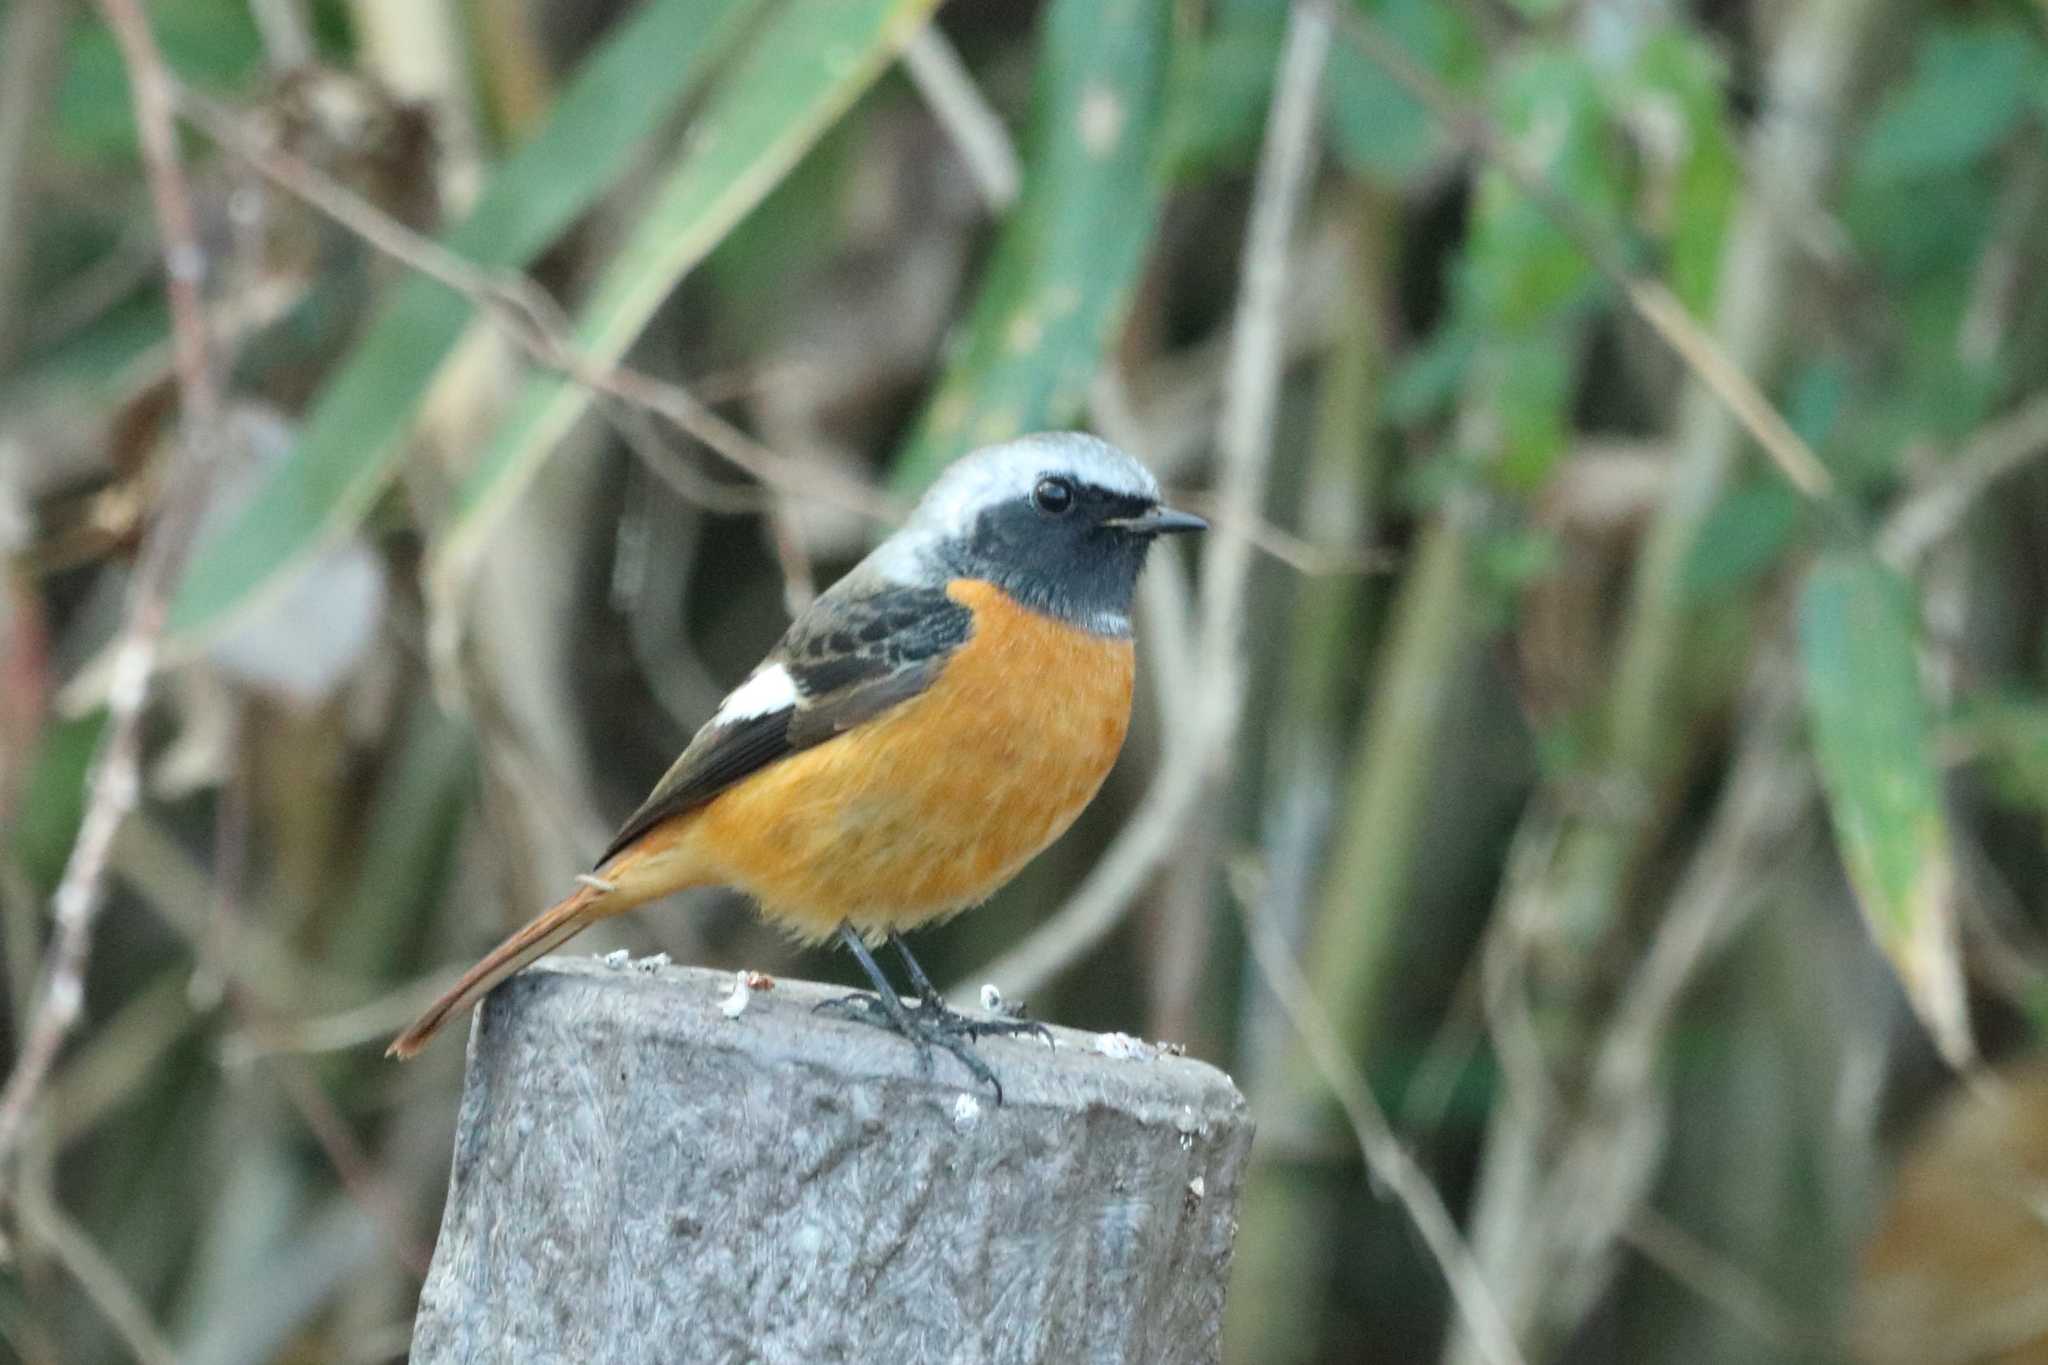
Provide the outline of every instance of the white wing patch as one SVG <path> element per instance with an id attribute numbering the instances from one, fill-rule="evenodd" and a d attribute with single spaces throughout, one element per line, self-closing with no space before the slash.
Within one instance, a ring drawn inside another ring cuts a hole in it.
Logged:
<path id="1" fill-rule="evenodd" d="M 727 724 L 794 707 L 799 698 L 794 681 L 784 665 L 777 664 L 757 672 L 724 699 L 713 719 L 714 724 Z"/>

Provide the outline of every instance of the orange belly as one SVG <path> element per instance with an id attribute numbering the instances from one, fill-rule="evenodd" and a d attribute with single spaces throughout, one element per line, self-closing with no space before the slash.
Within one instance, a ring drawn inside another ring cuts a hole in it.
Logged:
<path id="1" fill-rule="evenodd" d="M 975 612 L 974 630 L 927 691 L 855 730 L 782 760 L 673 822 L 677 862 L 696 866 L 704 880 L 733 885 L 756 898 L 765 914 L 804 939 L 823 939 L 845 921 L 871 936 L 932 921 L 984 900 L 1069 827 L 1106 778 L 1127 733 L 1135 662 L 1131 641 L 1102 638 L 1022 608 L 990 583 L 956 579 L 948 594 Z"/>

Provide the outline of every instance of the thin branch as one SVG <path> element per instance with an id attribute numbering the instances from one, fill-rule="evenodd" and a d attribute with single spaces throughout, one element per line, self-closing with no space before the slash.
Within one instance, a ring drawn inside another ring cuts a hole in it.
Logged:
<path id="1" fill-rule="evenodd" d="M 1729 1261 L 1657 1211 L 1646 1206 L 1638 1211 L 1623 1233 L 1630 1246 L 1673 1280 L 1777 1348 L 1804 1356 L 1816 1355 L 1825 1361 L 1844 1358 L 1839 1341 L 1806 1326 L 1802 1318 L 1735 1263 Z"/>
<path id="2" fill-rule="evenodd" d="M 1800 692 L 1789 629 L 1780 629 L 1753 667 L 1740 744 L 1702 840 L 1678 878 L 1654 932 L 1613 1009 L 1593 1062 L 1587 1124 L 1597 1123 L 1599 1113 L 1646 1103 L 1656 1084 L 1653 1067 L 1687 991 L 1764 902 L 1771 887 L 1769 875 L 1806 834 L 1805 815 L 1816 794 L 1814 772 L 1799 747 Z"/>
<path id="3" fill-rule="evenodd" d="M 245 915 L 244 892 L 247 884 L 252 826 L 252 782 L 245 739 L 249 709 L 241 697 L 230 693 L 222 703 L 226 733 L 223 748 L 230 757 L 217 794 L 214 837 L 215 893 L 206 928 L 196 955 L 188 987 L 194 1009 L 208 1012 L 220 1002 L 227 988 L 231 941 L 239 935 Z"/>
<path id="4" fill-rule="evenodd" d="M 129 215 L 119 238 L 98 259 L 40 297 L 32 316 L 22 318 L 24 350 L 30 353 L 51 352 L 104 316 L 155 278 L 163 265 L 154 224 L 146 217 Z M 131 364 L 133 373 L 154 373 L 161 342 L 146 347 Z"/>
<path id="5" fill-rule="evenodd" d="M 1283 356 L 1283 311 L 1293 231 L 1315 162 L 1317 96 L 1332 37 L 1331 0 L 1297 0 L 1292 7 L 1255 182 L 1219 439 L 1221 473 L 1216 522 L 1208 533 L 1202 587 L 1202 630 L 1186 667 L 1173 660 L 1169 676 L 1199 678 L 1199 690 L 1186 700 L 1182 722 L 1168 728 L 1169 747 L 1139 808 L 1061 911 L 975 976 L 1019 995 L 1034 990 L 1094 947 L 1115 928 L 1193 818 L 1197 817 L 1230 752 L 1239 722 L 1244 692 L 1243 619 L 1253 544 L 1249 528 L 1258 521 L 1272 448 L 1272 428 Z"/>
<path id="6" fill-rule="evenodd" d="M 110 869 L 136 892 L 144 906 L 186 943 L 196 957 L 205 943 L 218 892 L 209 874 L 183 845 L 144 813 L 128 820 L 117 833 L 110 855 Z M 302 961 L 291 946 L 268 930 L 266 917 L 251 914 L 237 926 L 237 933 L 227 940 L 222 968 L 229 982 L 261 998 L 270 1009 L 319 1008 L 326 1001 L 365 998 L 376 988 L 362 981 L 329 974 Z"/>
<path id="7" fill-rule="evenodd" d="M 1833 493 L 1833 478 L 1804 440 L 1795 432 L 1752 379 L 1729 356 L 1724 347 L 1662 282 L 1632 275 L 1619 281 L 1638 315 L 1654 329 L 1703 384 L 1721 400 L 1793 486 L 1809 499 L 1820 500 Z"/>
<path id="8" fill-rule="evenodd" d="M 459 972 L 444 970 L 430 973 L 361 1005 L 322 1015 L 292 1016 L 269 1010 L 259 1016 L 252 1013 L 241 1015 L 239 1031 L 229 1034 L 221 1044 L 224 1064 L 233 1067 L 264 1057 L 280 1055 L 314 1055 L 342 1051 L 372 1042 L 384 1042 L 453 984 Z"/>
<path id="9" fill-rule="evenodd" d="M 806 542 L 795 504 L 789 498 L 777 498 L 767 517 L 771 545 L 777 560 L 784 587 L 784 605 L 786 613 L 793 619 L 804 611 L 816 597 L 818 592 L 815 565 Z"/>
<path id="10" fill-rule="evenodd" d="M 1559 1106 L 1559 1094 L 1530 1000 L 1527 971 L 1537 931 L 1528 908 L 1538 903 L 1533 895 L 1519 888 L 1539 885 L 1559 855 L 1563 815 L 1552 803 L 1541 802 L 1519 825 L 1509 849 L 1502 879 L 1501 910 L 1488 925 L 1480 949 L 1478 962 L 1481 1014 L 1504 1081 L 1503 1108 L 1514 1107 L 1531 1123 L 1546 1120 Z"/>
<path id="11" fill-rule="evenodd" d="M 2026 284 L 2035 252 L 2031 249 L 2044 202 L 2048 197 L 2048 160 L 2037 136 L 2028 136 L 2015 147 L 2005 167 L 1991 235 L 1980 258 L 1968 293 L 1965 311 L 1957 329 L 1957 357 L 1965 366 L 1980 370 L 1994 363 L 2007 343 L 2017 310 L 2026 294 Z"/>
<path id="12" fill-rule="evenodd" d="M 1232 900 L 1244 925 L 1249 946 L 1269 988 L 1295 1027 L 1316 1067 L 1344 1111 L 1373 1181 L 1397 1200 L 1424 1241 L 1479 1352 L 1496 1365 L 1514 1365 L 1524 1360 L 1491 1289 L 1437 1190 L 1400 1141 L 1361 1076 L 1362 1068 L 1348 1055 L 1330 1019 L 1317 1002 L 1277 927 L 1255 909 L 1264 880 L 1251 865 L 1241 862 L 1231 869 Z"/>
<path id="13" fill-rule="evenodd" d="M 407 226 L 308 163 L 252 137 L 232 110 L 194 90 L 178 88 L 180 114 L 229 152 L 395 261 L 462 294 L 534 361 L 615 404 L 603 404 L 629 450 L 655 475 L 686 499 L 720 515 L 774 515 L 777 499 L 746 488 L 721 486 L 682 468 L 633 414 L 652 414 L 774 492 L 831 503 L 886 525 L 901 521 L 903 507 L 871 487 L 827 468 L 798 464 L 719 416 L 704 396 L 705 390 L 732 387 L 733 375 L 716 376 L 688 388 L 622 365 L 600 366 L 580 356 L 558 304 L 533 281 L 519 272 L 481 267 Z M 1393 566 L 1389 553 L 1369 547 L 1335 554 L 1308 546 L 1287 531 L 1255 515 L 1241 522 L 1256 549 L 1303 574 L 1324 575 L 1380 572 Z M 1236 514 L 1197 494 L 1189 505 L 1214 509 L 1219 522 Z M 802 562 L 784 554 L 784 570 L 801 587 Z M 778 532 L 777 553 L 784 553 L 786 532 Z M 769 382 L 765 376 L 751 376 L 749 383 Z"/>
<path id="14" fill-rule="evenodd" d="M 138 0 L 98 0 L 121 51 L 131 87 L 144 167 L 164 252 L 175 367 L 182 405 L 177 473 L 164 483 L 171 493 L 146 539 L 132 582 L 126 620 L 115 652 L 105 744 L 96 762 L 77 838 L 54 898 L 54 933 L 28 1032 L 0 1098 L 0 1171 L 10 1166 L 34 1103 L 58 1053 L 83 1011 L 86 971 L 114 835 L 138 800 L 142 715 L 168 611 L 170 591 L 197 529 L 221 434 L 221 397 L 211 366 L 200 287 L 204 264 L 172 123 L 172 86 Z"/>
<path id="15" fill-rule="evenodd" d="M 1259 518 L 1272 449 L 1274 419 L 1282 373 L 1286 287 L 1294 232 L 1316 160 L 1318 95 L 1332 39 L 1332 0 L 1294 0 L 1253 190 L 1223 404 L 1218 426 L 1218 521 L 1205 540 L 1200 663 L 1217 714 L 1208 717 L 1212 758 L 1221 760 L 1234 733 L 1243 670 L 1241 638 L 1252 551 L 1247 523 Z"/>
<path id="16" fill-rule="evenodd" d="M 1345 34 L 1357 51 L 1420 102 L 1458 143 L 1486 160 L 1539 208 L 1599 272 L 1620 288 L 1630 307 L 1733 414 L 1789 482 L 1806 497 L 1818 499 L 1833 493 L 1833 479 L 1808 445 L 1792 429 L 1746 373 L 1664 284 L 1637 272 L 1610 233 L 1527 162 L 1497 126 L 1416 61 L 1368 15 L 1348 3 L 1338 8 Z"/>
<path id="17" fill-rule="evenodd" d="M 1255 549 L 1306 578 L 1320 578 L 1388 573 L 1400 568 L 1404 556 L 1391 550 L 1367 546 L 1349 547 L 1319 545 L 1258 516 L 1242 521 L 1243 533 Z M 1209 494 L 1193 491 L 1171 493 L 1173 505 L 1203 515 L 1215 526 L 1230 521 L 1237 515 Z"/>
<path id="18" fill-rule="evenodd" d="M 570 325 L 556 302 L 532 280 L 519 272 L 481 267 L 395 219 L 303 160 L 268 146 L 247 131 L 234 111 L 187 87 L 176 90 L 180 114 L 225 149 L 248 163 L 261 175 L 325 214 L 380 252 L 466 296 L 535 362 L 593 391 L 625 401 L 658 416 L 762 484 L 794 497 L 817 498 L 884 522 L 901 518 L 895 503 L 864 484 L 827 469 L 802 467 L 736 428 L 680 386 L 619 365 L 597 365 L 582 354 L 570 339 Z"/>
<path id="19" fill-rule="evenodd" d="M 959 153 L 988 206 L 999 214 L 1016 201 L 1022 184 L 1021 162 L 1004 123 L 980 92 L 960 56 L 934 21 L 920 28 L 903 50 L 903 61 L 908 74 Z"/>
<path id="20" fill-rule="evenodd" d="M 379 1227 L 404 1265 L 418 1277 L 426 1275 L 431 1252 L 414 1238 L 407 1225 L 406 1212 L 330 1098 L 304 1072 L 297 1058 L 277 1057 L 271 1069 L 283 1091 L 319 1145 L 346 1192 Z"/>
<path id="21" fill-rule="evenodd" d="M 1609 1014 L 1581 1089 L 1567 1105 L 1553 1095 L 1541 1114 L 1566 1124 L 1543 1176 L 1545 1196 L 1539 1209 L 1525 1214 L 1541 1237 L 1558 1249 L 1544 1285 L 1545 1308 L 1575 1322 L 1586 1312 L 1612 1276 L 1612 1252 L 1643 1209 L 1665 1152 L 1670 1103 L 1656 1071 L 1674 1018 L 1692 984 L 1772 893 L 1775 874 L 1798 849 L 1808 827 L 1803 817 L 1815 793 L 1811 771 L 1792 741 L 1800 719 L 1797 677 L 1787 630 L 1781 627 L 1759 655 L 1745 702 L 1741 745 L 1705 836 L 1679 878 L 1648 945 Z M 1510 913 L 1533 902 L 1517 896 L 1509 901 Z"/>
<path id="22" fill-rule="evenodd" d="M 55 1071 L 46 1088 L 47 1121 L 37 1133 L 37 1149 L 58 1156 L 114 1110 L 136 1097 L 149 1081 L 160 1076 L 163 1058 L 184 1042 L 199 1020 L 186 995 L 186 971 L 179 964 L 165 967 L 152 982 L 127 997 Z"/>
<path id="23" fill-rule="evenodd" d="M 900 522 L 903 509 L 895 502 L 867 485 L 822 466 L 803 466 L 766 446 L 713 411 L 681 387 L 624 366 L 600 367 L 566 349 L 552 356 L 537 351 L 535 357 L 581 385 L 638 406 L 665 419 L 679 431 L 705 445 L 760 482 L 786 495 L 827 501 L 882 523 Z"/>
<path id="24" fill-rule="evenodd" d="M 2048 452 L 2048 392 L 2042 392 L 1975 434 L 1960 447 L 1927 487 L 1910 496 L 1891 516 L 1879 535 L 1880 554 L 1897 567 L 1910 569 L 1934 546 L 1954 532 L 1972 508 L 1994 484 Z"/>

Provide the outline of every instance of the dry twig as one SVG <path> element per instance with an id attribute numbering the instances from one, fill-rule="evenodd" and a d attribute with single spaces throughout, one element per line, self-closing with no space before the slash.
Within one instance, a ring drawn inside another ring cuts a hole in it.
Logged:
<path id="1" fill-rule="evenodd" d="M 655 414 L 759 482 L 789 496 L 822 500 L 885 522 L 899 519 L 901 509 L 866 485 L 824 468 L 800 467 L 726 421 L 681 386 L 619 365 L 597 365 L 582 354 L 570 338 L 570 327 L 559 306 L 538 284 L 519 272 L 483 268 L 398 221 L 304 160 L 273 148 L 250 134 L 234 111 L 189 88 L 175 88 L 179 112 L 222 147 L 251 165 L 258 173 L 349 230 L 379 252 L 465 296 L 535 362 L 585 387 Z"/>
<path id="2" fill-rule="evenodd" d="M 1650 1264 L 1772 1345 L 1788 1353 L 1828 1360 L 1842 1359 L 1839 1343 L 1809 1327 L 1800 1315 L 1781 1302 L 1742 1267 L 1723 1258 L 1683 1228 L 1648 1206 L 1638 1210 L 1625 1232 L 1626 1241 Z"/>
<path id="3" fill-rule="evenodd" d="M 990 208 L 999 213 L 1011 206 L 1020 192 L 1022 177 L 1020 160 L 1003 121 L 987 103 L 959 55 L 934 21 L 919 29 L 904 48 L 903 61 L 911 79 L 954 144 Z"/>
<path id="4" fill-rule="evenodd" d="M 1801 494 L 1818 500 L 1833 493 L 1833 479 L 1808 445 L 1794 432 L 1754 382 L 1662 282 L 1636 272 L 1610 234 L 1526 161 L 1499 128 L 1421 65 L 1364 12 L 1346 4 L 1339 11 L 1346 35 L 1359 52 L 1419 101 L 1459 143 L 1486 160 L 1529 198 L 1597 269 L 1622 291 L 1630 307 L 1729 409 L 1785 477 Z"/>
<path id="5" fill-rule="evenodd" d="M 1407 1152 L 1361 1077 L 1362 1068 L 1349 1057 L 1333 1025 L 1316 1000 L 1278 930 L 1256 910 L 1264 879 L 1247 863 L 1231 868 L 1232 897 L 1245 927 L 1248 943 L 1273 995 L 1290 1018 L 1315 1065 L 1346 1114 L 1367 1168 L 1376 1182 L 1399 1202 L 1431 1254 L 1480 1353 L 1496 1365 L 1521 1362 L 1523 1357 L 1490 1288 L 1433 1183 Z"/>
<path id="6" fill-rule="evenodd" d="M 347 1050 L 375 1042 L 382 1044 L 455 983 L 459 971 L 443 969 L 429 973 L 362 1004 L 326 1014 L 289 1016 L 270 1009 L 260 1015 L 245 1013 L 239 1017 L 240 1028 L 222 1041 L 224 1063 L 235 1067 L 257 1059 L 280 1055 L 317 1055 Z"/>
<path id="7" fill-rule="evenodd" d="M 1244 523 L 1244 534 L 1255 549 L 1302 576 L 1312 578 L 1389 573 L 1401 566 L 1402 556 L 1395 551 L 1367 546 L 1319 545 L 1262 518 L 1255 517 Z M 1230 520 L 1234 514 L 1207 493 L 1193 491 L 1173 493 L 1171 500 L 1174 505 L 1207 517 L 1214 525 Z"/>
<path id="8" fill-rule="evenodd" d="M 420 1245 L 409 1230 L 407 1214 L 388 1182 L 376 1168 L 330 1098 L 302 1069 L 298 1058 L 279 1057 L 272 1067 L 281 1089 L 312 1134 L 350 1198 L 377 1224 L 402 1262 L 417 1276 L 425 1277 L 429 1264 L 430 1250 Z"/>
<path id="9" fill-rule="evenodd" d="M 718 414 L 698 390 L 622 365 L 598 365 L 579 353 L 559 305 L 533 280 L 517 271 L 487 270 L 424 236 L 308 163 L 252 137 L 234 111 L 195 90 L 176 88 L 180 115 L 273 183 L 328 216 L 381 254 L 460 293 L 538 364 L 624 408 L 606 407 L 629 450 L 654 474 L 683 497 L 717 514 L 774 514 L 776 495 L 822 501 L 888 525 L 900 521 L 904 510 L 895 499 L 827 467 L 799 463 L 765 445 Z M 1209 499 L 1190 500 L 1241 526 L 1255 548 L 1304 574 L 1378 572 L 1390 564 L 1385 553 L 1367 547 L 1341 556 L 1316 551 L 1282 528 Z M 714 484 L 667 458 L 638 413 L 655 415 L 689 439 L 708 448 L 771 492 Z M 785 536 L 777 537 L 786 572 L 801 584 L 802 563 L 786 554 Z M 714 376 L 714 387 L 730 387 L 732 375 Z"/>
<path id="10" fill-rule="evenodd" d="M 182 407 L 179 474 L 164 483 L 173 492 L 147 536 L 130 591 L 130 600 L 109 689 L 106 738 L 94 768 L 86 809 L 54 900 L 55 931 L 26 1037 L 0 1098 L 0 1169 L 12 1160 L 32 1108 L 60 1048 L 82 1013 L 93 927 L 103 900 L 106 868 L 115 833 L 138 799 L 142 714 L 168 610 L 170 591 L 198 526 L 220 433 L 221 396 L 211 366 L 200 288 L 204 267 L 190 197 L 178 156 L 172 117 L 172 84 L 138 0 L 98 0 L 128 72 L 151 199 L 164 249 L 175 367 Z"/>
<path id="11" fill-rule="evenodd" d="M 1955 531 L 1968 512 L 1993 485 L 2048 451 L 2048 392 L 2029 399 L 2006 416 L 1978 431 L 1960 447 L 1927 487 L 1909 497 L 1890 517 L 1879 536 L 1879 549 L 1888 562 L 1910 570 L 1934 546 Z"/>

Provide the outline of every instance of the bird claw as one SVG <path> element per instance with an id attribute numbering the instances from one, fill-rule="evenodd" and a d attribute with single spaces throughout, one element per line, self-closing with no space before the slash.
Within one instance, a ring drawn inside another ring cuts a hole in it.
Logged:
<path id="1" fill-rule="evenodd" d="M 834 1015 L 861 1022 L 887 1023 L 886 1010 L 876 995 L 866 992 L 853 992 L 819 1001 L 812 1006 L 813 1013 Z"/>
<path id="2" fill-rule="evenodd" d="M 826 1013 L 889 1031 L 909 1041 L 916 1049 L 921 1077 L 932 1074 L 931 1050 L 942 1049 L 954 1057 L 975 1080 L 989 1087 L 999 1108 L 1005 1099 L 1002 1085 L 989 1065 L 971 1048 L 972 1041 L 980 1035 L 1036 1032 L 1051 1040 L 1043 1025 L 1021 1021 L 983 1021 L 959 1014 L 926 997 L 913 1006 L 904 1006 L 870 993 L 858 992 L 818 1002 L 813 1012 Z"/>
<path id="3" fill-rule="evenodd" d="M 1054 1038 L 1049 1028 L 1039 1021 L 1017 1018 L 984 1019 L 954 1011 L 935 998 L 925 998 L 908 1011 L 915 1017 L 929 1021 L 933 1027 L 972 1039 L 988 1036 L 1029 1036 L 1043 1041 L 1050 1050 L 1054 1045 Z"/>

